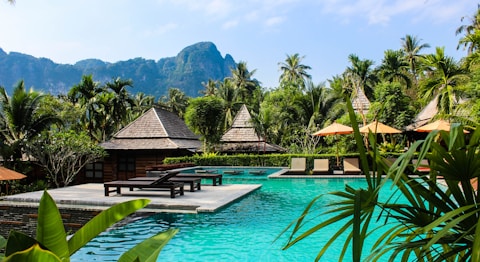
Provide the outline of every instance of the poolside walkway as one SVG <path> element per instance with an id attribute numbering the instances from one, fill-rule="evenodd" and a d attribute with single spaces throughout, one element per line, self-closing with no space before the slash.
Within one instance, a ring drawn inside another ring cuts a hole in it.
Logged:
<path id="1" fill-rule="evenodd" d="M 122 190 L 122 195 L 117 195 L 113 193 L 109 196 L 105 198 L 103 184 L 94 184 L 92 183 L 47 190 L 56 202 L 59 208 L 87 210 L 103 210 L 117 203 L 140 198 L 147 198 L 152 201 L 147 207 L 141 210 L 143 212 L 172 212 L 177 213 L 181 212 L 185 213 L 214 212 L 234 201 L 252 192 L 261 187 L 261 184 L 227 184 L 216 186 L 202 185 L 201 191 L 190 192 L 186 189 L 184 195 L 174 198 L 170 198 L 168 191 L 141 190 L 130 191 L 126 188 Z M 37 207 L 43 191 L 32 192 L 6 196 L 0 200 L 0 206 L 24 206 Z"/>

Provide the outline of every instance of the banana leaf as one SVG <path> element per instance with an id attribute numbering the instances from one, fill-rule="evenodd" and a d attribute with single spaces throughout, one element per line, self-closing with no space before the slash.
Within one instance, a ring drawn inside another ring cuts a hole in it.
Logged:
<path id="1" fill-rule="evenodd" d="M 5 262 L 17 262 L 15 261 L 29 262 L 46 261 L 53 262 L 57 261 L 59 262 L 63 261 L 52 252 L 48 250 L 42 249 L 38 244 L 34 244 L 34 245 L 25 250 L 17 252 L 8 257 L 3 260 Z"/>
<path id="2" fill-rule="evenodd" d="M 112 225 L 117 222 L 123 219 L 127 216 L 142 208 L 146 206 L 151 202 L 147 199 L 136 199 L 134 200 L 128 201 L 117 204 L 103 211 L 96 216 L 92 219 L 76 232 L 68 241 L 68 249 L 71 255 L 77 251 L 92 239 Z"/>
<path id="3" fill-rule="evenodd" d="M 138 261 L 149 262 L 153 262 L 157 261 L 157 258 L 162 248 L 167 244 L 169 240 L 173 238 L 178 231 L 178 229 L 169 229 L 166 231 L 158 234 L 145 240 L 126 252 L 122 254 L 118 261 L 121 262 Z"/>

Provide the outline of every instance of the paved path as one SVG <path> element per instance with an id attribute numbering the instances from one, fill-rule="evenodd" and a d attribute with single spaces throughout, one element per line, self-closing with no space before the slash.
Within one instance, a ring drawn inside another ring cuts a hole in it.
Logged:
<path id="1" fill-rule="evenodd" d="M 117 203 L 140 198 L 147 198 L 151 200 L 151 203 L 140 211 L 147 212 L 186 212 L 190 213 L 203 212 L 213 212 L 244 196 L 261 187 L 261 184 L 225 184 L 217 186 L 202 185 L 201 191 L 190 192 L 186 189 L 184 195 L 171 198 L 169 191 L 140 190 L 130 191 L 126 188 L 122 189 L 122 195 L 117 195 L 113 193 L 108 197 L 104 197 L 104 189 L 103 184 L 92 184 L 94 183 L 65 187 L 67 188 L 52 189 L 48 190 L 49 193 L 56 202 L 59 208 L 66 208 L 88 210 L 103 210 Z M 27 206 L 37 206 L 44 191 L 37 191 L 13 195 L 4 197 L 0 205 Z"/>

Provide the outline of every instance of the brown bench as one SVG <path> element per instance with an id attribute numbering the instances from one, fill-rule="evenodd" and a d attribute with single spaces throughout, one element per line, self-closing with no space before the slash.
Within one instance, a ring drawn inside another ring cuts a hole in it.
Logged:
<path id="1" fill-rule="evenodd" d="M 211 179 L 212 181 L 212 185 L 215 186 L 218 184 L 218 185 L 222 185 L 222 175 L 220 174 L 212 174 L 206 173 L 198 174 L 180 173 L 175 176 L 176 178 L 180 177 L 182 178 L 187 177 L 194 178 Z"/>
<path id="2" fill-rule="evenodd" d="M 190 192 L 194 192 L 196 190 L 194 189 L 201 190 L 201 178 L 187 177 L 173 177 L 168 179 L 168 181 L 175 182 L 182 182 L 189 185 L 190 187 Z M 137 177 L 129 179 L 129 181 L 153 181 L 157 179 L 154 177 Z"/>

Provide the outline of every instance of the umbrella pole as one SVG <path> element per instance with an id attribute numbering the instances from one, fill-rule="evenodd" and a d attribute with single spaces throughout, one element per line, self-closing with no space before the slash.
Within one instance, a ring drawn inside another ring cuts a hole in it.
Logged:
<path id="1" fill-rule="evenodd" d="M 338 140 L 337 140 L 335 135 L 336 143 L 336 147 L 337 151 L 336 149 L 337 153 L 336 151 L 337 161 L 337 168 L 339 165 L 339 153 Z"/>

